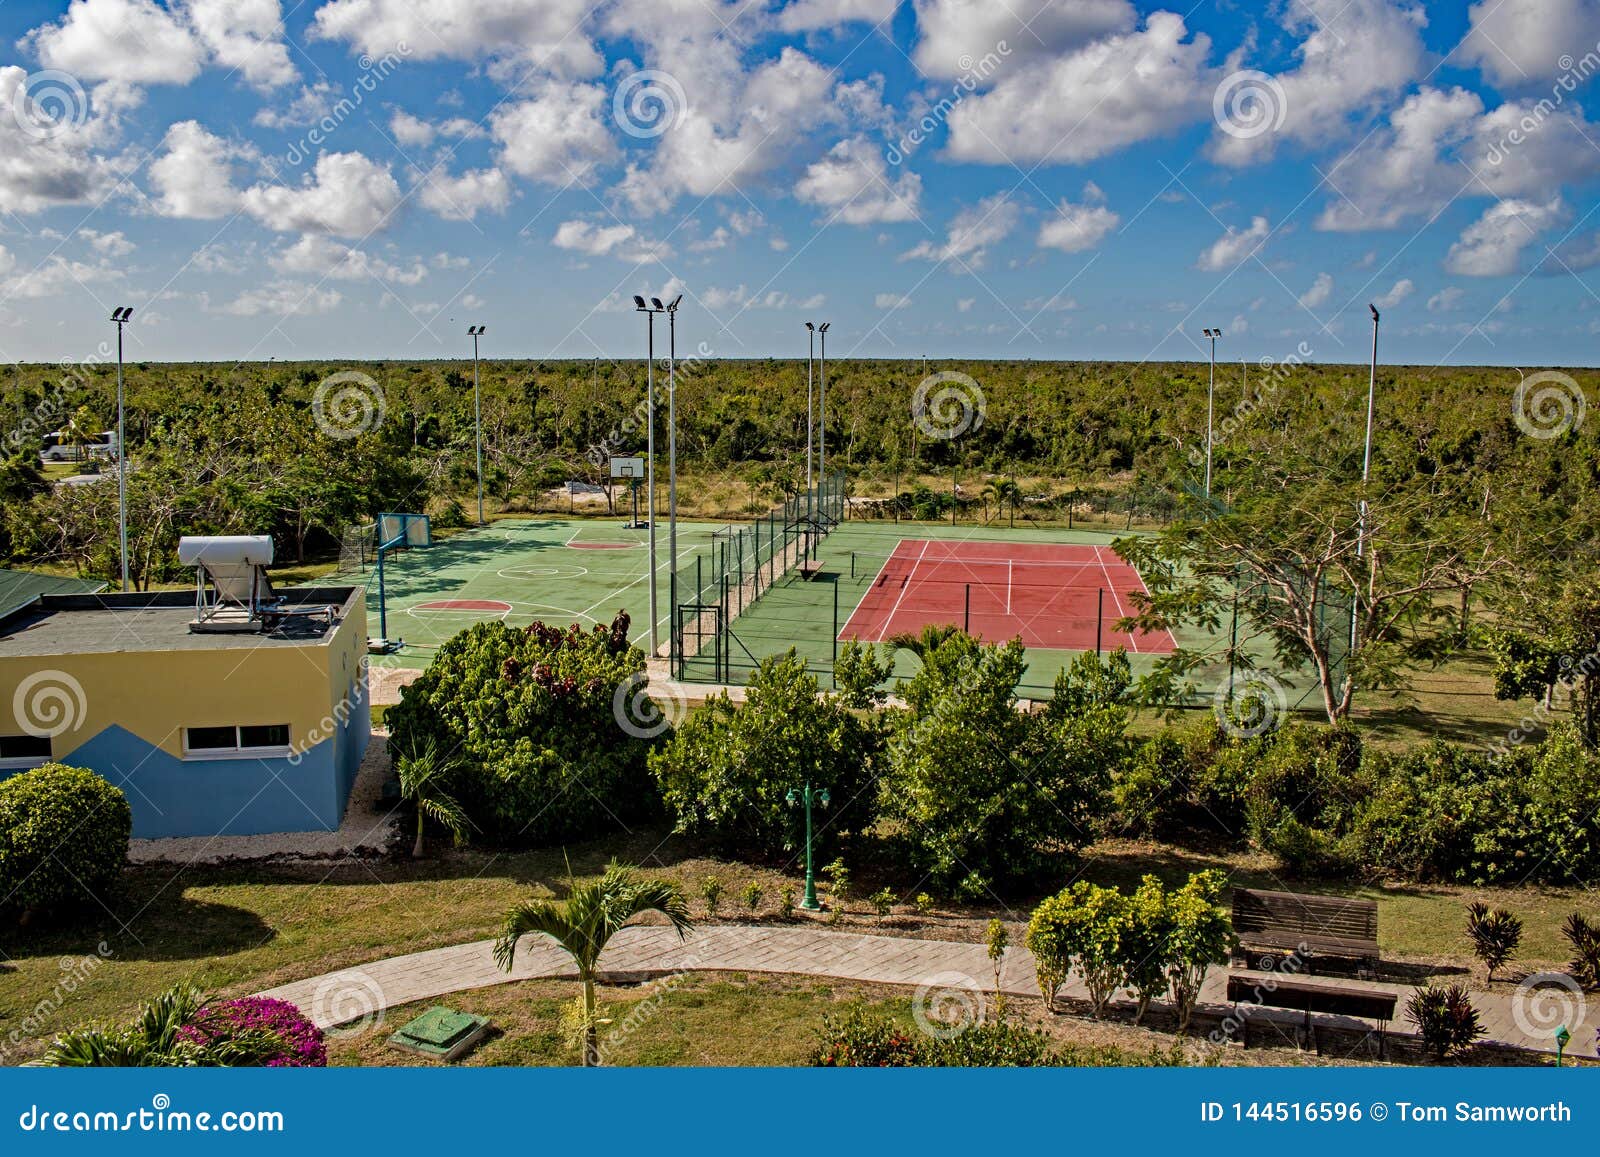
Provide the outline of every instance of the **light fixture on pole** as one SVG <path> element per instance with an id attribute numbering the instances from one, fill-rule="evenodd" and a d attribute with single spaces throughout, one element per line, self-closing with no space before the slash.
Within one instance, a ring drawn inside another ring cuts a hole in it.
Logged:
<path id="1" fill-rule="evenodd" d="M 826 335 L 831 323 L 823 322 L 818 329 L 821 340 L 819 366 L 819 427 L 818 470 L 819 506 L 824 522 L 828 516 L 826 510 L 821 507 L 820 499 L 821 489 L 826 486 L 826 464 L 825 460 L 826 442 Z"/>
<path id="2" fill-rule="evenodd" d="M 1357 559 L 1364 557 L 1364 548 L 1368 507 L 1366 492 L 1370 471 L 1372 436 L 1375 406 L 1375 387 L 1380 315 L 1374 304 L 1369 303 L 1373 327 L 1372 353 L 1369 374 L 1369 387 L 1365 431 L 1361 496 L 1358 520 Z M 1352 600 L 1350 651 L 1353 655 L 1356 645 L 1360 597 L 1359 585 Z"/>
<path id="3" fill-rule="evenodd" d="M 123 366 L 123 326 L 131 320 L 132 307 L 116 307 L 110 318 L 117 326 L 117 439 L 118 477 L 121 590 L 126 593 L 129 588 L 129 560 L 127 518 L 127 484 L 125 414 Z"/>
<path id="4" fill-rule="evenodd" d="M 655 657 L 658 647 L 658 614 L 654 463 L 655 425 L 655 403 L 653 381 L 653 320 L 656 313 L 665 311 L 658 299 L 652 298 L 648 304 L 643 296 L 634 295 L 636 310 L 647 313 L 647 455 L 646 472 L 647 482 L 648 574 L 650 621 L 649 633 L 651 657 Z"/>
<path id="5" fill-rule="evenodd" d="M 678 654 L 676 569 L 678 556 L 676 541 L 677 522 L 676 505 L 676 436 L 675 413 L 675 317 L 682 298 L 681 293 L 665 306 L 669 321 L 669 380 L 668 385 L 669 409 L 669 493 L 668 498 L 669 518 L 669 614 L 672 618 L 670 626 L 673 655 Z"/>
<path id="6" fill-rule="evenodd" d="M 473 339 L 473 377 L 475 420 L 478 526 L 484 526 L 484 496 L 481 418 L 481 405 L 479 383 L 479 338 L 486 332 L 483 325 L 469 326 L 468 334 Z"/>
<path id="7" fill-rule="evenodd" d="M 813 415 L 814 393 L 813 372 L 815 361 L 815 324 L 808 321 L 804 323 L 808 333 L 807 394 L 806 439 L 806 486 L 808 495 L 813 487 L 812 459 L 814 444 L 814 430 Z"/>
<path id="8" fill-rule="evenodd" d="M 821 908 L 816 895 L 813 861 L 813 831 L 812 810 L 814 802 L 826 808 L 830 802 L 830 795 L 826 788 L 814 790 L 808 780 L 801 789 L 790 789 L 786 795 L 786 801 L 791 806 L 803 803 L 805 810 L 805 883 L 804 895 L 798 907 L 803 910 L 815 911 Z"/>
<path id="9" fill-rule="evenodd" d="M 1208 389 L 1206 452 L 1205 493 L 1208 503 L 1211 496 L 1212 482 L 1213 432 L 1215 377 L 1216 339 L 1222 335 L 1220 329 L 1206 328 L 1203 332 L 1210 341 L 1211 346 L 1210 367 L 1210 383 Z"/>

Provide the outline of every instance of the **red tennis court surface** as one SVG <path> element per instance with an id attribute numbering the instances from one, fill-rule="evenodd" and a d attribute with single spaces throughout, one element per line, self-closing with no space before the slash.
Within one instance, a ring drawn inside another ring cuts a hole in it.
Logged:
<path id="1" fill-rule="evenodd" d="M 1131 634 L 1113 629 L 1115 621 L 1134 610 L 1130 594 L 1146 590 L 1135 568 L 1118 557 L 1109 546 L 1091 545 L 906 539 L 899 543 L 841 631 L 841 637 L 878 642 L 900 633 L 915 634 L 929 624 L 965 624 L 972 635 L 992 644 L 1019 637 L 1029 649 L 1094 650 L 1097 640 L 1106 651 L 1121 646 L 1131 653 L 1166 654 L 1176 649 L 1169 632 Z"/>
<path id="2" fill-rule="evenodd" d="M 447 599 L 426 602 L 419 604 L 410 609 L 421 611 L 451 611 L 508 613 L 512 610 L 511 604 L 498 600 L 458 599 Z"/>

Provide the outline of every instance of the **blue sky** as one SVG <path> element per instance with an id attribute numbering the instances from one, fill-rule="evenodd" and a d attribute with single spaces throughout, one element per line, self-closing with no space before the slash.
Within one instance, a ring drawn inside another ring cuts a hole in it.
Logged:
<path id="1" fill-rule="evenodd" d="M 1600 0 L 1513 0 L 1420 4 L 1391 0 L 1218 1 L 1187 9 L 1119 0 L 609 0 L 169 0 L 7 1 L 0 23 L 0 361 L 92 357 L 113 305 L 134 306 L 129 355 L 150 360 L 460 356 L 469 322 L 488 325 L 488 356 L 637 356 L 642 326 L 626 304 L 634 292 L 684 293 L 680 346 L 720 357 L 795 356 L 804 346 L 803 320 L 829 320 L 836 356 L 1172 359 L 1200 357 L 1204 326 L 1223 329 L 1218 358 L 1365 360 L 1371 300 L 1383 310 L 1386 361 L 1594 366 L 1600 333 L 1600 127 L 1585 115 L 1600 87 Z"/>

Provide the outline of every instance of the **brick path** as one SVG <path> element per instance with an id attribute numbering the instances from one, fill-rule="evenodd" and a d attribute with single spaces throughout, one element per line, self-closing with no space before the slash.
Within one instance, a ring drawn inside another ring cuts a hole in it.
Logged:
<path id="1" fill-rule="evenodd" d="M 608 978 L 636 980 L 683 971 L 720 971 L 802 975 L 977 993 L 993 991 L 995 975 L 983 944 L 837 932 L 819 929 L 744 925 L 709 925 L 696 929 L 682 942 L 668 927 L 630 926 L 613 937 L 600 961 Z M 523 979 L 573 976 L 570 957 L 546 937 L 527 937 L 519 944 L 514 971 L 505 973 L 493 962 L 492 941 L 486 940 L 381 960 L 287 984 L 261 994 L 295 1002 L 323 1028 L 371 1017 L 386 1008 Z M 1472 994 L 1487 1031 L 1486 1041 L 1553 1053 L 1551 1030 L 1533 1036 L 1517 1024 L 1512 992 Z M 1009 995 L 1038 996 L 1033 959 L 1024 948 L 1012 947 L 1004 958 L 1000 988 Z M 1600 1009 L 1567 1025 L 1573 1035 L 1571 1054 L 1592 1056 Z M 1211 968 L 1201 992 L 1201 1005 L 1225 1009 L 1226 968 Z M 1401 1019 L 1411 986 L 1320 977 L 1331 984 L 1392 990 L 1398 994 L 1397 1017 Z M 1301 1020 L 1301 1013 L 1260 1011 L 1254 1015 L 1291 1023 Z M 1064 996 L 1086 1000 L 1086 991 L 1075 977 L 1061 990 Z M 1347 1018 L 1317 1016 L 1317 1023 L 1351 1026 L 1362 1024 Z M 1404 1026 L 1390 1025 L 1391 1032 L 1405 1033 Z"/>

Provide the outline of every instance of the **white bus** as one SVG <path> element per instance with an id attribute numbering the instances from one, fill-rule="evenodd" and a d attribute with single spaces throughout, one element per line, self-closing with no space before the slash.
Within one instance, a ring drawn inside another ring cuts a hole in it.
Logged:
<path id="1" fill-rule="evenodd" d="M 73 462 L 95 459 L 111 460 L 117 458 L 117 438 L 114 429 L 90 435 L 84 445 L 75 445 L 67 433 L 59 430 L 45 434 L 41 451 L 41 459 L 45 462 Z"/>

